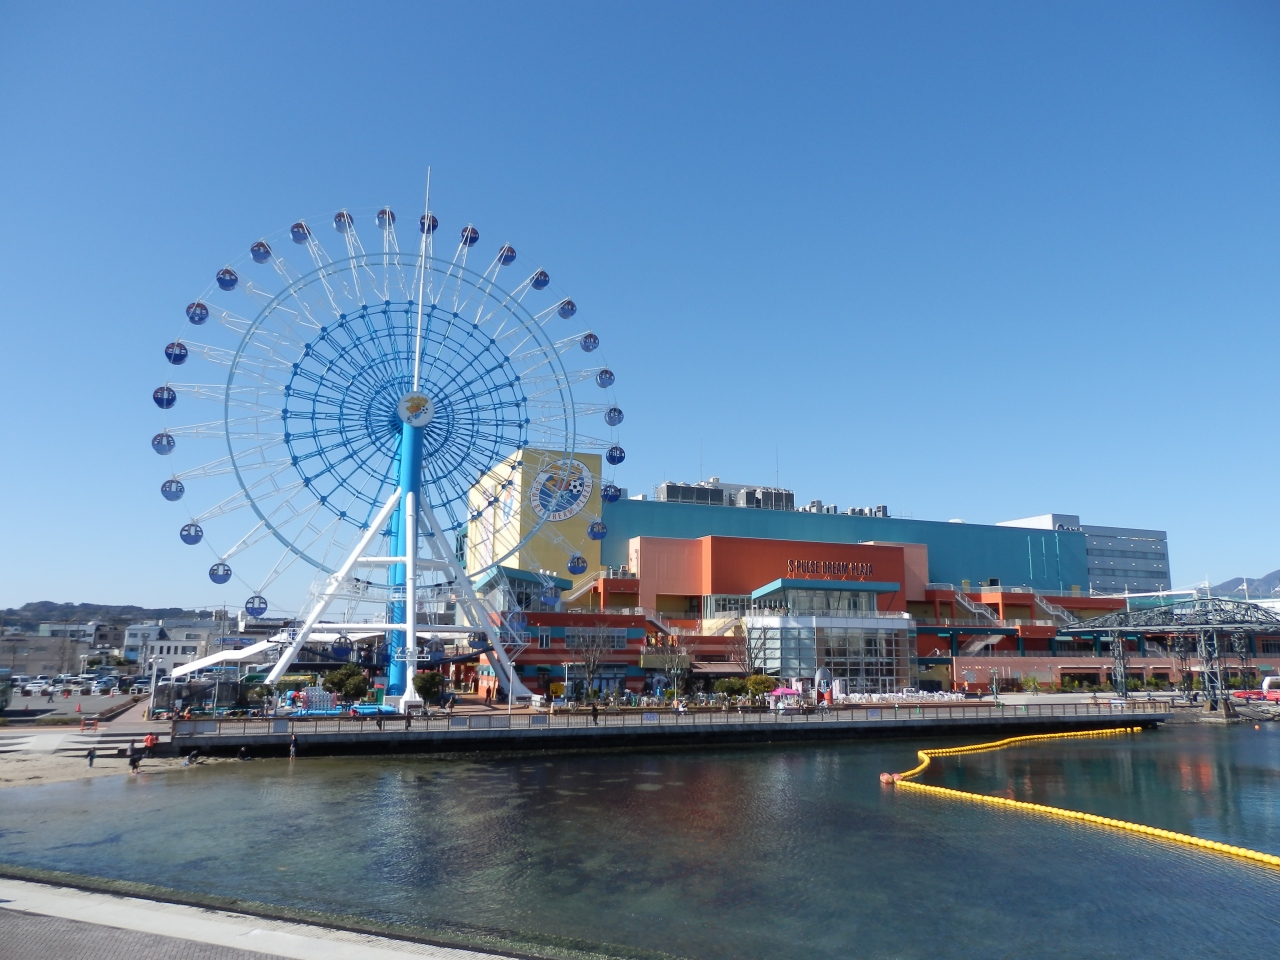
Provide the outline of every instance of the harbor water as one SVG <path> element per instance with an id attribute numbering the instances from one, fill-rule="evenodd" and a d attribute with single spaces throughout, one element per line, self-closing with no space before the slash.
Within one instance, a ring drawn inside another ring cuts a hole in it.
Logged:
<path id="1" fill-rule="evenodd" d="M 884 787 L 878 774 L 915 767 L 917 749 L 969 741 L 934 739 L 655 753 L 592 753 L 469 759 L 402 758 L 269 760 L 221 764 L 132 778 L 106 778 L 0 791 L 0 862 L 98 876 L 405 925 L 460 943 L 495 937 L 526 953 L 585 947 L 617 956 L 669 955 L 693 958 L 1077 958 L 1150 956 L 1239 957 L 1280 944 L 1280 870 L 1098 827 Z M 922 781 L 1064 806 L 1280 854 L 1280 724 L 1225 726 L 1187 723 L 1130 736 L 1058 741 L 935 761 Z"/>

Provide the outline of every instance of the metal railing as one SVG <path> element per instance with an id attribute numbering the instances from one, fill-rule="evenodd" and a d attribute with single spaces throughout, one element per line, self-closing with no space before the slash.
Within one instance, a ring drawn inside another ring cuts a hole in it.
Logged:
<path id="1" fill-rule="evenodd" d="M 173 722 L 173 738 L 235 736 L 380 735 L 411 733 L 457 734 L 481 730 L 550 731 L 593 727 L 614 728 L 654 728 L 806 724 L 844 725 L 851 727 L 894 721 L 1102 718 L 1137 717 L 1168 714 L 1170 708 L 1163 702 L 1115 699 L 1099 703 L 1004 704 L 1000 703 L 923 703 L 875 704 L 791 713 L 743 708 L 693 710 L 679 714 L 669 708 L 627 710 L 618 714 L 603 710 L 595 721 L 586 710 L 565 714 L 477 714 L 407 718 L 396 716 L 377 718 L 278 718 L 181 720 Z"/>

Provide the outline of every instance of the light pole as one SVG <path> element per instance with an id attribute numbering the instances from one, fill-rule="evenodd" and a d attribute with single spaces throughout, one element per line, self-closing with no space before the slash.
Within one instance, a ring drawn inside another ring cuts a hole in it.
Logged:
<path id="1" fill-rule="evenodd" d="M 153 719 L 156 688 L 156 675 L 158 656 L 154 655 L 150 658 L 151 670 L 150 694 L 147 720 Z"/>

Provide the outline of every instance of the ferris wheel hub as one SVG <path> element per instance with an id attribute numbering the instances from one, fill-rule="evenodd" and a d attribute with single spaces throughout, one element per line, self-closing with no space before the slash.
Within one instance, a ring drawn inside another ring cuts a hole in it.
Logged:
<path id="1" fill-rule="evenodd" d="M 426 393 L 419 391 L 410 391 L 402 396 L 396 408 L 401 421 L 414 428 L 423 428 L 430 424 L 435 414 L 435 405 L 432 399 Z"/>

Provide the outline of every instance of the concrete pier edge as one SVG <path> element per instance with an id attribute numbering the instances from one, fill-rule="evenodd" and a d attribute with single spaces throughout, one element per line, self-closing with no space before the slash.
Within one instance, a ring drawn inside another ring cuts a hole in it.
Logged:
<path id="1" fill-rule="evenodd" d="M 449 933 L 350 916 L 327 914 L 309 910 L 223 896 L 182 891 L 151 884 L 30 867 L 0 862 L 0 878 L 157 903 L 171 904 L 265 920 L 299 924 L 323 930 L 340 931 L 441 948 L 466 951 L 514 960 L 681 960 L 673 955 L 612 944 L 514 931 L 483 930 L 456 923 L 456 937 Z"/>

